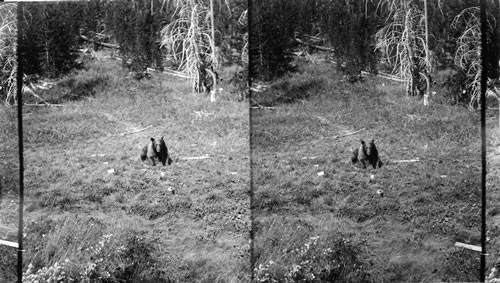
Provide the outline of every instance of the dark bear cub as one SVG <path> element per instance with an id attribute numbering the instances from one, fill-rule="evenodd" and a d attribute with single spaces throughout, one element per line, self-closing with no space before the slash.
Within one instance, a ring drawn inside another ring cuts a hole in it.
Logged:
<path id="1" fill-rule="evenodd" d="M 164 140 L 164 137 L 161 137 L 158 145 L 157 146 L 158 157 L 159 159 L 165 167 L 166 164 L 171 165 L 172 161 L 172 160 L 169 155 L 168 150 L 168 149 Z"/>
<path id="2" fill-rule="evenodd" d="M 154 138 L 151 138 L 151 140 L 149 144 L 147 146 L 143 147 L 141 154 L 141 160 L 144 161 L 148 158 L 150 158 L 154 166 L 156 165 L 155 160 L 158 156 L 157 147 Z"/>
<path id="3" fill-rule="evenodd" d="M 378 151 L 373 140 L 367 145 L 366 144 L 363 140 L 360 140 L 361 144 L 360 147 L 355 149 L 352 154 L 351 158 L 351 162 L 354 164 L 358 162 L 359 160 L 362 164 L 364 169 L 365 167 L 366 169 L 366 162 L 373 166 L 374 169 L 382 167 L 383 163 L 381 161 L 379 157 Z"/>
<path id="4" fill-rule="evenodd" d="M 368 145 L 366 148 L 366 153 L 368 160 L 369 164 L 371 164 L 372 165 L 374 169 L 379 168 L 381 168 L 383 164 L 379 157 L 378 151 L 375 145 L 374 140 L 372 140 Z"/>

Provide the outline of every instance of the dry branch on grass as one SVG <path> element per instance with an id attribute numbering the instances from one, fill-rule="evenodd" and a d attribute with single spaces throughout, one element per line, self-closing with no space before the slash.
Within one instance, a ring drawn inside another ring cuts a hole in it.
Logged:
<path id="1" fill-rule="evenodd" d="M 198 118 L 211 116 L 216 114 L 202 111 L 194 111 L 195 114 Z"/>
<path id="2" fill-rule="evenodd" d="M 390 162 L 392 163 L 407 163 L 420 162 L 423 160 L 417 159 L 412 159 L 408 160 L 394 160 Z"/>
<path id="3" fill-rule="evenodd" d="M 23 104 L 23 106 L 34 107 L 63 107 L 66 105 L 58 104 L 52 104 L 48 103 L 44 103 L 42 104 Z"/>
<path id="4" fill-rule="evenodd" d="M 178 71 L 168 69 L 164 69 L 163 73 L 165 74 L 174 76 L 187 79 L 193 79 L 193 77 L 188 74 Z M 149 67 L 148 70 L 150 69 Z"/>
<path id="5" fill-rule="evenodd" d="M 269 87 L 269 85 L 258 84 L 256 83 L 252 83 L 251 87 L 250 88 L 251 91 L 256 92 L 262 92 L 266 91 Z"/>
<path id="6" fill-rule="evenodd" d="M 456 242 L 455 245 L 456 247 L 460 247 L 480 252 L 482 251 L 482 248 L 479 246 L 469 244 L 458 242 Z"/>
<path id="7" fill-rule="evenodd" d="M 250 107 L 252 109 L 278 109 L 278 107 L 270 107 L 264 106 L 255 101 L 254 99 L 250 98 L 251 101 L 254 106 Z"/>
<path id="8" fill-rule="evenodd" d="M 3 245 L 15 248 L 18 248 L 18 243 L 16 242 L 10 241 L 0 240 L 0 245 Z"/>
<path id="9" fill-rule="evenodd" d="M 336 139 L 344 137 L 353 135 L 365 130 L 365 128 L 363 128 L 357 131 L 341 135 L 339 135 L 331 137 L 324 137 L 327 138 Z"/>
<path id="10" fill-rule="evenodd" d="M 276 107 L 267 107 L 259 105 L 257 106 L 252 106 L 251 109 L 264 109 L 264 110 L 268 109 L 272 110 L 273 109 L 279 109 Z"/>
<path id="11" fill-rule="evenodd" d="M 196 160 L 207 159 L 211 157 L 207 154 L 208 155 L 193 157 L 182 157 L 178 159 L 180 160 Z"/>
<path id="12" fill-rule="evenodd" d="M 141 132 L 148 129 L 152 127 L 154 125 L 149 125 L 148 127 L 141 129 L 135 131 L 129 132 L 118 134 L 118 136 L 123 136 L 131 134 L 135 134 L 136 133 Z"/>

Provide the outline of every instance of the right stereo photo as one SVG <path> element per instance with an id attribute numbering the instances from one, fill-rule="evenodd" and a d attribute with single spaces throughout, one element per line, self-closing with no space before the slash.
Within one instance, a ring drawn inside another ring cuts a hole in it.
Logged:
<path id="1" fill-rule="evenodd" d="M 500 167 L 499 78 L 500 1 L 486 0 L 486 29 L 481 31 L 480 1 L 380 0 L 376 1 L 270 0 L 251 1 L 249 17 L 250 29 L 250 113 L 252 240 L 252 275 L 255 282 L 463 282 L 480 281 L 485 275 L 488 282 L 500 282 L 495 262 L 500 258 L 500 198 L 499 181 Z M 482 162 L 481 107 L 486 107 L 487 183 L 486 237 L 482 236 Z M 486 59 L 487 87 L 486 106 L 481 103 L 482 58 Z M 483 237 L 487 242 L 486 267 L 480 269 Z M 486 33 L 487 50 L 483 52 L 481 46 L 482 32 Z"/>

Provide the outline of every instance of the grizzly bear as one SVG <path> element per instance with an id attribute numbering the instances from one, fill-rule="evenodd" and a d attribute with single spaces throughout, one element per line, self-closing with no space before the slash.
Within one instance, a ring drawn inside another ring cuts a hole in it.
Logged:
<path id="1" fill-rule="evenodd" d="M 141 154 L 141 160 L 144 161 L 148 158 L 152 161 L 154 167 L 156 165 L 155 160 L 158 157 L 157 146 L 153 137 L 151 140 L 149 144 L 148 145 L 143 147 Z"/>
<path id="2" fill-rule="evenodd" d="M 157 144 L 157 148 L 158 158 L 162 163 L 165 167 L 166 164 L 171 165 L 172 161 L 172 160 L 169 155 L 168 150 L 168 149 L 165 142 L 164 137 L 161 137 L 159 143 Z"/>

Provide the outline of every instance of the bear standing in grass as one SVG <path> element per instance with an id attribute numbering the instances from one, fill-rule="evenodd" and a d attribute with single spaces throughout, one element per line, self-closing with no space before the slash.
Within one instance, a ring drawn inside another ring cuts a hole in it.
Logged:
<path id="1" fill-rule="evenodd" d="M 158 159 L 161 161 L 164 166 L 165 166 L 167 162 L 169 166 L 170 164 L 171 166 L 172 160 L 169 155 L 168 150 L 168 149 L 164 140 L 164 137 L 161 137 L 160 140 L 159 144 L 157 146 Z"/>
<path id="2" fill-rule="evenodd" d="M 154 138 L 151 138 L 151 141 L 147 146 L 143 147 L 141 154 L 141 160 L 144 161 L 148 158 L 150 158 L 154 166 L 156 165 L 155 163 L 155 159 L 158 157 L 157 146 L 156 146 Z"/>
<path id="3" fill-rule="evenodd" d="M 374 169 L 382 167 L 383 164 L 380 160 L 378 152 L 373 139 L 367 146 L 366 143 L 362 140 L 360 140 L 361 144 L 359 148 L 354 149 L 351 158 L 351 162 L 354 164 L 358 162 L 359 160 L 362 164 L 364 169 L 365 167 L 366 169 L 366 161 L 373 166 Z"/>
<path id="4" fill-rule="evenodd" d="M 374 169 L 379 168 L 381 168 L 383 164 L 379 157 L 378 151 L 375 145 L 374 140 L 372 140 L 368 145 L 366 148 L 366 153 L 369 164 L 371 164 L 372 165 Z"/>

